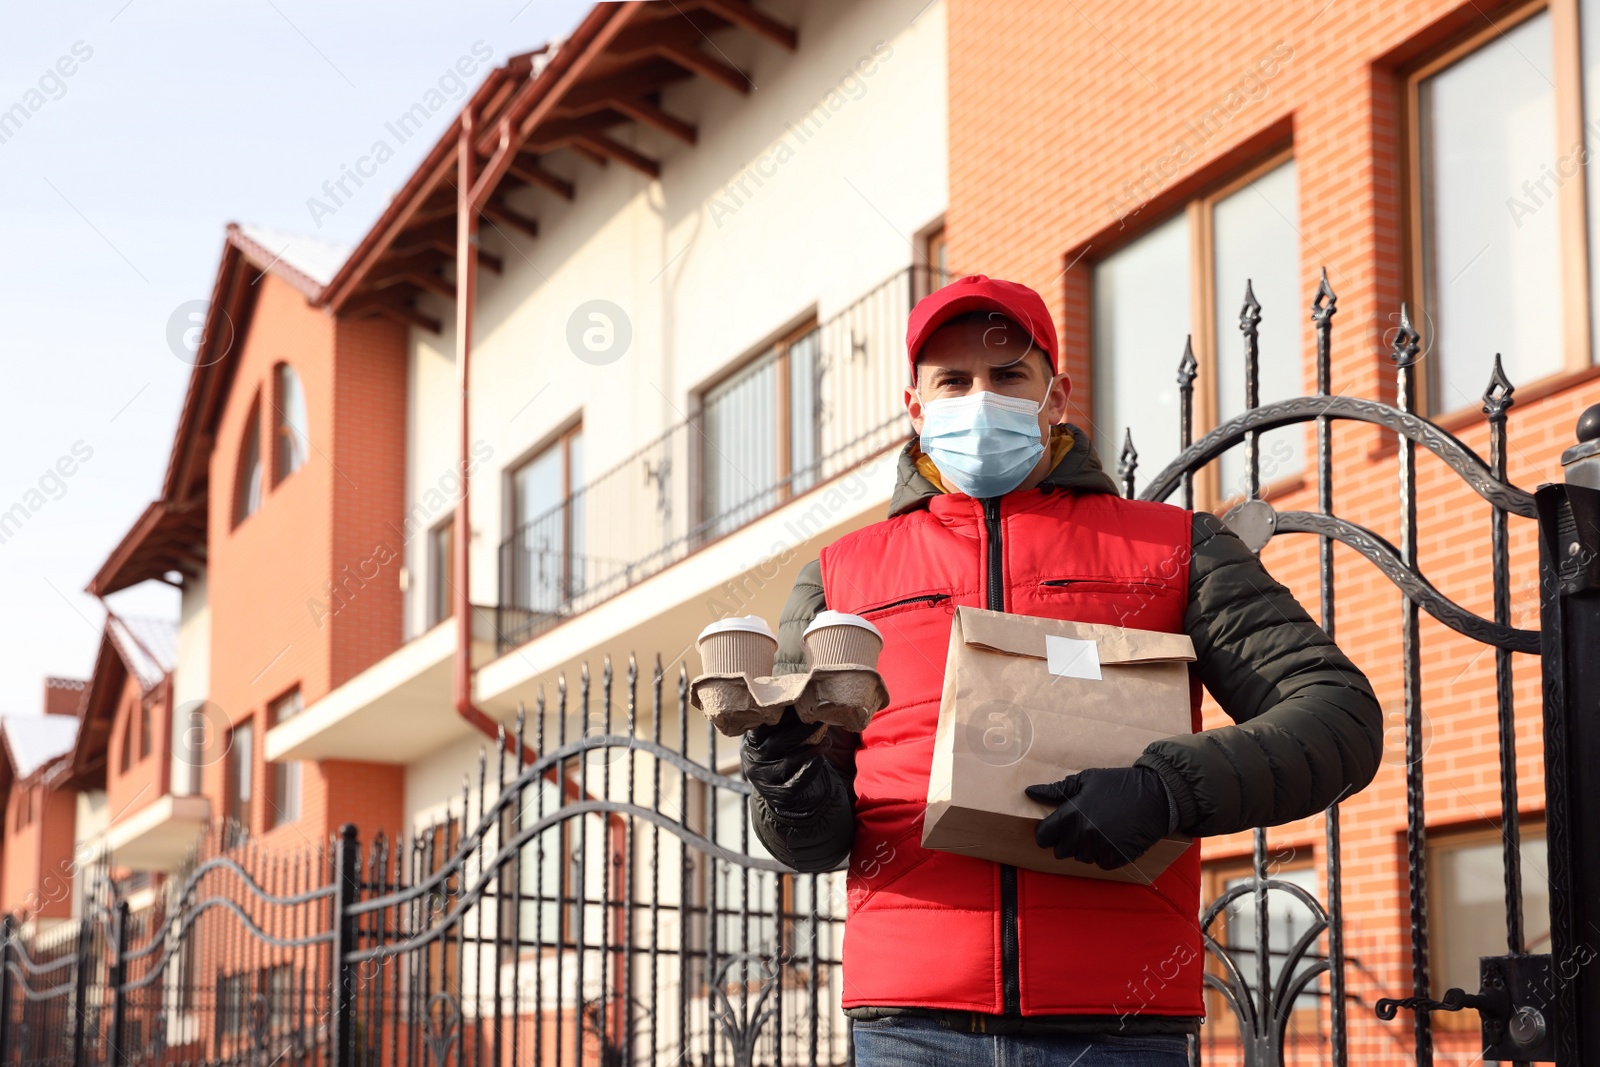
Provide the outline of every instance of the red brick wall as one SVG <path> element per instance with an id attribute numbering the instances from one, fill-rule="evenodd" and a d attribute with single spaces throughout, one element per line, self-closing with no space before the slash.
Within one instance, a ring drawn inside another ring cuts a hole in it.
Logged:
<path id="1" fill-rule="evenodd" d="M 1383 340 L 1402 297 L 1401 92 L 1397 65 L 1437 47 L 1498 8 L 1440 0 L 1387 3 L 1365 0 L 1306 5 L 1201 0 L 1180 9 L 1149 3 L 949 0 L 950 199 L 947 223 L 951 262 L 963 270 L 1013 278 L 1039 289 L 1058 317 L 1078 418 L 1090 417 L 1089 323 L 1091 263 L 1292 140 L 1300 184 L 1301 286 L 1308 304 L 1324 264 L 1340 300 L 1334 327 L 1333 391 L 1363 397 L 1392 398 L 1394 377 Z M 1346 925 L 1351 1004 L 1351 1062 L 1408 1062 L 1410 1022 L 1378 1023 L 1369 1008 L 1375 997 L 1410 993 L 1399 597 L 1394 587 L 1354 552 L 1336 551 L 1337 638 L 1376 685 L 1388 717 L 1384 764 L 1373 786 L 1343 806 Z M 1495 736 L 1494 653 L 1423 616 L 1427 818 L 1432 829 L 1491 825 L 1500 813 Z M 1446 595 L 1480 615 L 1492 616 L 1488 507 L 1440 462 L 1424 452 L 1418 458 L 1420 561 L 1423 570 Z M 1526 489 L 1560 477 L 1559 452 L 1570 444 L 1578 412 L 1600 398 L 1600 383 L 1590 374 L 1542 384 L 1519 382 L 1524 399 L 1510 411 L 1509 478 Z M 1399 543 L 1399 510 L 1394 449 L 1376 430 L 1341 423 L 1335 432 L 1335 511 Z M 1536 818 L 1542 806 L 1538 659 L 1517 654 L 1514 661 L 1521 809 Z M 1265 95 L 1245 104 L 1203 145 L 1185 124 L 1224 99 L 1250 67 L 1276 49 L 1279 58 Z M 1533 522 L 1511 519 L 1514 625 L 1538 628 L 1538 584 Z M 1318 617 L 1316 541 L 1285 537 L 1269 546 L 1262 558 Z M 1272 832 L 1272 840 L 1324 860 L 1321 816 Z M 1488 455 L 1483 417 L 1475 408 L 1441 420 L 1481 454 Z M 1469 1062 L 1476 1033 L 1441 1037 L 1442 1062 Z M 1154 180 L 1148 175 L 1182 138 L 1195 147 L 1194 158 Z M 1242 835 L 1204 843 L 1207 859 L 1247 855 L 1250 837 Z M 1274 500 L 1278 509 L 1317 508 L 1314 481 Z M 1307 393 L 1314 384 L 1313 350 L 1304 353 Z M 1228 721 L 1208 699 L 1207 725 Z M 1148 300 L 1187 299 L 1187 295 L 1151 293 Z"/>
<path id="2" fill-rule="evenodd" d="M 4 866 L 0 873 L 0 913 L 13 915 L 21 922 L 36 919 L 63 919 L 71 917 L 71 887 L 74 870 L 73 860 L 76 796 L 71 790 L 51 790 L 35 777 L 27 783 L 14 784 L 6 805 Z M 32 796 L 33 820 L 19 829 L 17 825 L 18 808 Z"/>
<path id="3" fill-rule="evenodd" d="M 265 276 L 248 331 L 229 358 L 240 361 L 219 425 L 211 466 L 208 591 L 211 608 L 211 698 L 235 724 L 249 716 L 254 725 L 255 799 L 251 829 L 261 834 L 270 824 L 265 802 L 271 776 L 262 756 L 268 704 L 298 686 L 305 708 L 398 645 L 401 631 L 397 562 L 360 588 L 344 581 L 400 523 L 405 458 L 404 333 L 398 326 L 338 324 L 285 283 Z M 330 799 L 353 794 L 337 781 L 351 767 L 368 766 L 360 780 L 399 780 L 400 769 L 365 765 L 312 764 L 302 772 L 302 816 L 295 825 L 274 831 L 269 839 L 300 848 L 349 820 Z M 310 442 L 308 461 L 274 485 L 275 366 L 287 361 L 299 375 L 305 396 Z M 235 527 L 234 496 L 241 437 L 258 396 L 262 405 L 261 436 L 266 473 L 261 506 Z M 203 788 L 217 813 L 224 810 L 227 760 L 218 758 L 205 769 Z M 392 814 L 376 822 L 391 826 L 399 821 L 398 799 Z"/>

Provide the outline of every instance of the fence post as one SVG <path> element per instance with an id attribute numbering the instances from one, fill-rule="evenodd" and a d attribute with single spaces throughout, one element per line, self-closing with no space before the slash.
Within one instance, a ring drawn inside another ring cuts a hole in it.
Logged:
<path id="1" fill-rule="evenodd" d="M 7 912 L 0 920 L 0 1065 L 6 1062 L 10 1059 L 9 1034 L 9 969 L 7 965 L 17 927 L 15 917 Z"/>
<path id="2" fill-rule="evenodd" d="M 128 943 L 129 907 L 126 900 L 118 900 L 115 907 L 112 932 L 114 952 L 109 969 L 108 984 L 112 999 L 111 1010 L 111 1021 L 107 1036 L 107 1067 L 124 1067 L 127 1061 L 123 1045 L 126 1009 L 126 954 Z"/>
<path id="3" fill-rule="evenodd" d="M 1600 1064 L 1600 947 L 1590 932 L 1600 928 L 1600 852 L 1593 847 L 1600 834 L 1600 744 L 1600 588 L 1600 407 L 1598 403 L 1584 412 L 1577 424 L 1578 444 L 1562 453 L 1565 481 L 1542 486 L 1536 494 L 1539 518 L 1541 581 L 1541 648 L 1543 663 L 1547 845 L 1549 851 L 1553 1019 L 1549 1019 L 1558 1067 Z"/>
<path id="4" fill-rule="evenodd" d="M 86 1051 L 85 1032 L 87 1024 L 88 1009 L 86 1004 L 88 981 L 88 973 L 90 965 L 91 920 L 86 916 L 80 920 L 75 963 L 74 1015 L 72 1037 L 72 1062 L 75 1067 L 86 1067 Z"/>
<path id="5" fill-rule="evenodd" d="M 356 946 L 356 920 L 349 910 L 359 897 L 359 848 L 356 826 L 347 823 L 342 827 L 335 851 L 334 939 L 331 952 L 330 973 L 332 977 L 331 1010 L 332 1067 L 354 1067 L 353 1031 L 355 998 L 355 969 L 346 958 Z"/>

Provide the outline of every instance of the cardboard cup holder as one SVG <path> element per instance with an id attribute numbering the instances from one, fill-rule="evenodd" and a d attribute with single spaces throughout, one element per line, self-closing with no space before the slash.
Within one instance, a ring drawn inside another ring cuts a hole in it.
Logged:
<path id="1" fill-rule="evenodd" d="M 875 668 L 859 664 L 816 665 L 804 673 L 775 676 L 755 676 L 731 672 L 706 673 L 690 682 L 689 703 L 704 712 L 716 729 L 727 736 L 739 736 L 758 725 L 777 723 L 787 705 L 793 704 L 802 722 L 821 722 L 860 732 L 889 701 L 888 689 Z"/>

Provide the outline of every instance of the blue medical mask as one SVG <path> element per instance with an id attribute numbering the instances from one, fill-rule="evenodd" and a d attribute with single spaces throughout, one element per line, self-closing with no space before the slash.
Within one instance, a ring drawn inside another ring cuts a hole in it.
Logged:
<path id="1" fill-rule="evenodd" d="M 919 440 L 922 451 L 931 458 L 943 479 L 961 492 L 979 498 L 1000 496 L 1015 489 L 1029 475 L 1044 449 L 1037 417 L 1044 403 L 983 390 L 961 396 L 923 401 L 923 426 Z"/>

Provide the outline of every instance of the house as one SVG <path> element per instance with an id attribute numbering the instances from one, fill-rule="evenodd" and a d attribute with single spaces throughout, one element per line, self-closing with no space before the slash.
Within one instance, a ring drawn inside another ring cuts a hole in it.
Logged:
<path id="1" fill-rule="evenodd" d="M 68 759 L 78 730 L 77 709 L 85 683 L 71 679 L 51 677 L 45 680 L 43 714 L 0 717 L 0 791 L 5 796 L 4 825 L 0 829 L 0 913 L 10 916 L 22 933 L 45 933 L 76 918 L 74 836 L 79 804 L 78 792 L 68 783 Z"/>

